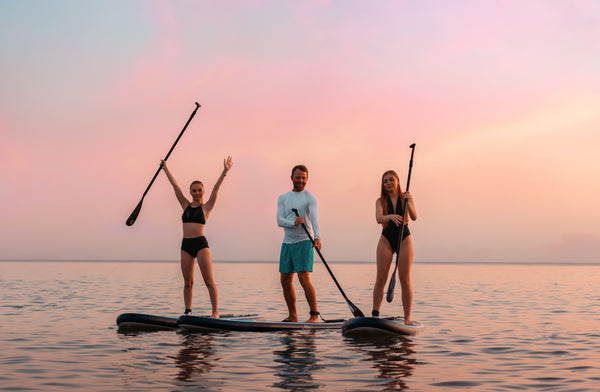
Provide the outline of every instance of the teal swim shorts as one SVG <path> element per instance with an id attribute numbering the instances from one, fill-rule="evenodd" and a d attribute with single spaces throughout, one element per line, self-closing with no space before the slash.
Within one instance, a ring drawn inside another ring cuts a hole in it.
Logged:
<path id="1" fill-rule="evenodd" d="M 301 242 L 290 244 L 283 243 L 281 249 L 280 255 L 279 270 L 280 273 L 294 273 L 304 271 L 312 272 L 313 270 L 314 254 L 311 240 L 307 240 Z"/>

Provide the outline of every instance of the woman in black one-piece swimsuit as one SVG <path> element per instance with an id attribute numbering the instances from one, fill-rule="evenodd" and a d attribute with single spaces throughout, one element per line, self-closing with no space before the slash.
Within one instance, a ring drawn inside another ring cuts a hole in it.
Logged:
<path id="1" fill-rule="evenodd" d="M 402 301 L 406 325 L 412 325 L 410 319 L 412 304 L 412 289 L 410 279 L 410 273 L 414 252 L 412 238 L 407 226 L 409 219 L 416 220 L 417 214 L 413 199 L 409 192 L 401 192 L 399 177 L 395 171 L 389 170 L 382 175 L 381 196 L 376 202 L 376 221 L 384 227 L 377 246 L 377 275 L 373 290 L 373 308 L 372 315 L 377 318 L 383 299 L 384 291 L 394 253 L 398 253 L 398 275 L 402 290 Z M 401 246 L 398 251 L 399 237 L 404 219 L 406 219 Z M 402 211 L 405 198 L 407 202 L 407 209 L 406 213 Z"/>
<path id="2" fill-rule="evenodd" d="M 194 273 L 194 259 L 197 259 L 204 282 L 208 290 L 212 308 L 211 317 L 218 318 L 218 297 L 217 288 L 213 276 L 211 255 L 207 240 L 204 236 L 204 228 L 209 215 L 214 207 L 219 189 L 227 173 L 232 166 L 232 157 L 224 159 L 224 168 L 212 191 L 208 201 L 203 204 L 204 186 L 200 181 L 194 181 L 190 186 L 191 202 L 185 197 L 173 176 L 168 169 L 165 162 L 161 161 L 162 168 L 174 189 L 176 197 L 184 211 L 182 216 L 183 226 L 183 237 L 181 249 L 181 268 L 184 280 L 183 292 L 185 309 L 184 314 L 191 314 L 192 308 Z"/>

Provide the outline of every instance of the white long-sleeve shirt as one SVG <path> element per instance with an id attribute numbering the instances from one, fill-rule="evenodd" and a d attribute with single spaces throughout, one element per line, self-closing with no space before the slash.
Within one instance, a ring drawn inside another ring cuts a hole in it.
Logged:
<path id="1" fill-rule="evenodd" d="M 320 238 L 317 204 L 316 198 L 306 190 L 299 192 L 290 191 L 279 196 L 278 200 L 277 217 L 277 225 L 284 228 L 284 236 L 283 243 L 289 244 L 301 242 L 309 239 L 301 225 L 295 226 L 294 223 L 297 217 L 291 209 L 297 209 L 300 217 L 304 218 L 305 224 L 309 232 L 314 239 Z"/>

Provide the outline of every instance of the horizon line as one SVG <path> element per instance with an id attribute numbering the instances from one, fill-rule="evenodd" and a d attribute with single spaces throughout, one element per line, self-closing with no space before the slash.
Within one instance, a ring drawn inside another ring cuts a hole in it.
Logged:
<path id="1" fill-rule="evenodd" d="M 413 261 L 413 264 L 421 264 L 425 265 L 430 264 L 476 265 L 556 265 L 583 266 L 600 265 L 600 262 L 576 262 L 554 261 Z M 106 259 L 0 259 L 0 262 L 76 262 L 91 263 L 95 262 L 100 263 L 178 263 L 180 260 L 138 260 Z M 213 260 L 213 263 L 236 264 L 248 263 L 251 264 L 277 264 L 278 260 Z M 348 261 L 334 260 L 327 263 L 344 264 L 375 264 L 375 261 Z"/>

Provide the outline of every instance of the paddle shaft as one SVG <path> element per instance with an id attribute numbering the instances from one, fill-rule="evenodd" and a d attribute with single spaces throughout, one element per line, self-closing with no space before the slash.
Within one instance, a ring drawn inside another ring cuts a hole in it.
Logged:
<path id="1" fill-rule="evenodd" d="M 402 245 L 404 229 L 406 224 L 407 210 L 407 204 L 408 200 L 404 197 L 403 210 L 402 208 L 403 216 L 403 220 L 401 229 L 398 241 L 398 250 L 396 254 L 396 261 L 395 265 L 390 281 L 387 292 L 386 298 L 387 302 L 392 302 L 394 297 L 395 281 L 396 272 L 398 267 L 400 249 Z M 405 192 L 408 192 L 410 184 L 411 175 L 413 163 L 413 160 L 415 145 L 414 143 L 410 146 L 411 150 L 411 156 L 409 164 L 409 169 L 406 188 Z"/>
<path id="2" fill-rule="evenodd" d="M 140 201 L 126 222 L 127 226 L 131 226 L 136 220 L 141 208 L 144 198 L 153 184 L 161 170 L 163 166 L 159 166 L 156 172 L 143 194 Z M 166 161 L 169 157 L 177 144 L 201 105 L 197 102 L 195 102 L 196 107 L 190 116 L 182 130 L 168 152 L 163 160 Z"/>
<path id="3" fill-rule="evenodd" d="M 315 247 L 315 249 L 336 285 L 342 295 L 350 307 L 352 312 L 355 317 L 364 317 L 364 315 L 360 309 L 349 300 L 342 288 L 338 282 L 330 268 L 321 253 L 319 249 Z M 301 225 L 314 247 L 315 243 L 305 224 L 303 222 Z M 297 209 L 292 209 L 296 216 L 300 217 Z"/>

